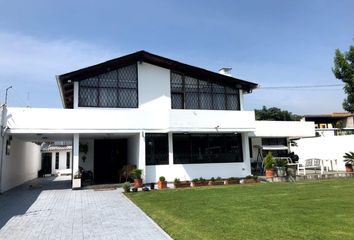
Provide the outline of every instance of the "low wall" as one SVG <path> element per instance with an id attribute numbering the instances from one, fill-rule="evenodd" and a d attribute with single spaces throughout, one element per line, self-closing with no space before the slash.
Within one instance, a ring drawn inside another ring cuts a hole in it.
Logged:
<path id="1" fill-rule="evenodd" d="M 38 171 L 41 167 L 41 157 L 40 146 L 30 142 L 26 142 L 15 138 L 15 137 L 11 140 L 10 149 L 10 154 L 7 156 L 5 151 L 4 154 L 2 170 L 1 192 L 3 192 L 22 184 L 27 181 L 37 178 Z"/>
<path id="2" fill-rule="evenodd" d="M 304 138 L 296 141 L 298 146 L 292 146 L 291 150 L 295 152 L 295 154 L 299 155 L 299 162 L 302 163 L 305 159 L 310 158 L 333 159 L 337 159 L 339 170 L 345 171 L 345 166 L 343 160 L 343 156 L 345 152 L 352 151 L 354 152 L 354 135 L 348 135 L 344 136 L 328 136 L 324 137 Z"/>

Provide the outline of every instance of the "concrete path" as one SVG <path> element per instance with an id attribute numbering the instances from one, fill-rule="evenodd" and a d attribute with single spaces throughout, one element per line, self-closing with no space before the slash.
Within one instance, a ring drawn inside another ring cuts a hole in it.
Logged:
<path id="1" fill-rule="evenodd" d="M 31 183 L 23 185 L 0 196 L 0 239 L 110 239 L 144 239 L 149 240 L 172 239 L 138 208 L 124 196 L 120 190 L 80 190 L 74 191 L 70 189 L 70 182 L 67 177 L 57 177 L 59 178 L 41 179 Z"/>

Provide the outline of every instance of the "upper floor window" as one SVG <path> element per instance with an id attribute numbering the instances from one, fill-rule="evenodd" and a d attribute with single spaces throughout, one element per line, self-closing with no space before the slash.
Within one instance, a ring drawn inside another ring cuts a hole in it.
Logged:
<path id="1" fill-rule="evenodd" d="M 207 81 L 198 79 L 184 75 L 179 73 L 171 72 L 171 95 L 172 109 L 200 109 L 223 110 L 240 110 L 239 91 L 237 88 L 214 83 Z"/>
<path id="2" fill-rule="evenodd" d="M 102 74 L 83 80 L 79 82 L 79 107 L 96 107 L 119 108 L 138 108 L 138 85 L 137 68 L 136 64 L 127 66 Z"/>

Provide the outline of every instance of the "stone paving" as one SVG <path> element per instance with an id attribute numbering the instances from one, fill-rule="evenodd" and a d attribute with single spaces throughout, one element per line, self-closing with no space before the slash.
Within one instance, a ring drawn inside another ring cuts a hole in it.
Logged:
<path id="1" fill-rule="evenodd" d="M 167 234 L 136 206 L 122 194 L 122 190 L 78 190 L 74 191 L 70 189 L 70 182 L 67 177 L 59 177 L 55 178 L 38 179 L 34 182 L 29 183 L 7 192 L 0 196 L 0 239 L 95 239 L 143 239 L 150 240 L 171 239 Z"/>

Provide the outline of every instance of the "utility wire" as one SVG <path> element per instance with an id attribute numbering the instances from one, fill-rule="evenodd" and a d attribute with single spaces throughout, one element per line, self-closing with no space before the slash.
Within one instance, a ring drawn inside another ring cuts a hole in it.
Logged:
<path id="1" fill-rule="evenodd" d="M 341 84 L 327 84 L 325 85 L 307 85 L 283 86 L 278 86 L 266 87 L 260 86 L 256 89 L 264 90 L 271 89 L 269 90 L 284 89 L 308 89 L 319 88 L 338 87 L 342 87 L 345 85 Z M 339 90 L 341 89 L 333 88 L 330 90 Z"/>

